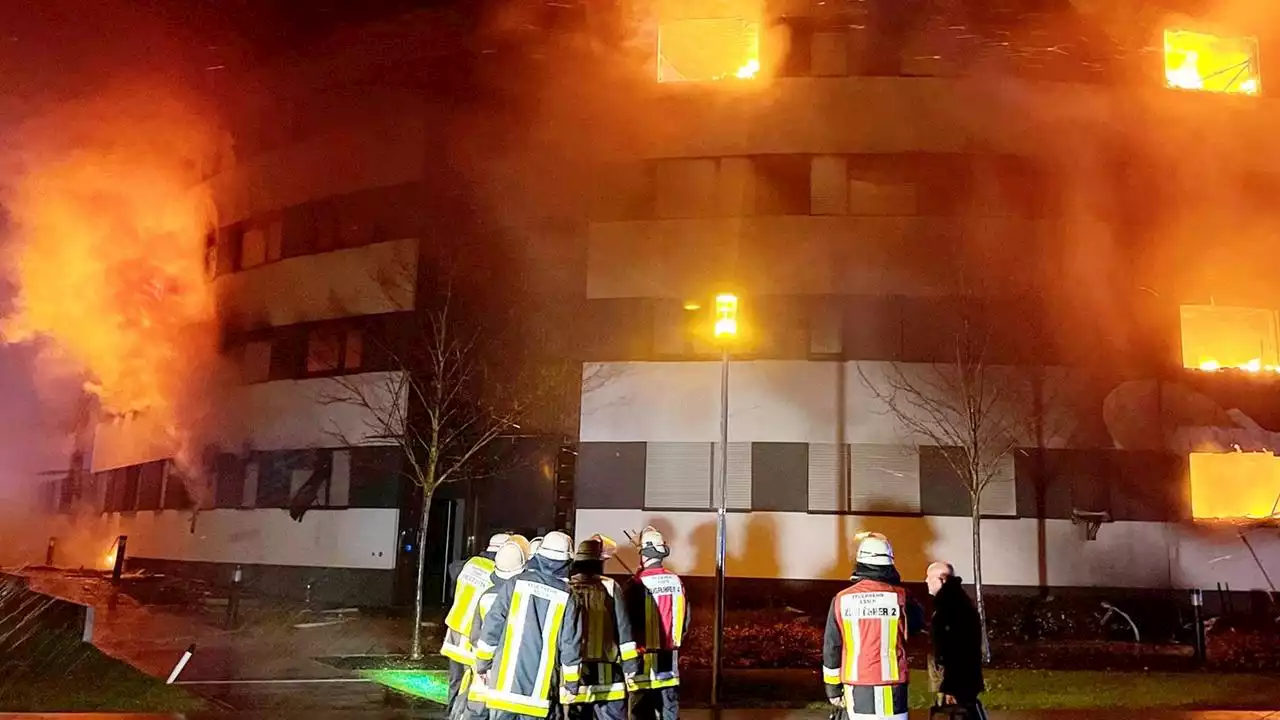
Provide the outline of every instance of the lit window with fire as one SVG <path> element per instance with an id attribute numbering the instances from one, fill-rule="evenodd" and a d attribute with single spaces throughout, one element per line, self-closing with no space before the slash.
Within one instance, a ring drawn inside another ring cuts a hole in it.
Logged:
<path id="1" fill-rule="evenodd" d="M 1236 370 L 1254 373 L 1280 373 L 1280 351 L 1277 339 L 1277 316 L 1275 311 L 1268 309 L 1204 305 L 1185 305 L 1180 308 L 1181 342 L 1184 367 L 1205 371 Z"/>
<path id="2" fill-rule="evenodd" d="M 1268 452 L 1218 452 L 1214 453 L 1191 453 L 1189 457 L 1189 469 L 1193 518 L 1209 520 L 1242 519 L 1265 519 L 1274 517 L 1280 510 L 1280 458 Z"/>
<path id="3" fill-rule="evenodd" d="M 760 73 L 760 22 L 740 17 L 697 18 L 665 20 L 658 25 L 657 80 L 664 83 L 754 79 Z"/>
<path id="4" fill-rule="evenodd" d="M 1166 30 L 1164 34 L 1165 46 L 1164 58 L 1166 83 L 1171 88 L 1235 94 L 1258 95 L 1260 91 L 1260 78 L 1258 60 L 1258 44 L 1254 37 L 1219 37 L 1214 35 L 1184 30 Z"/>

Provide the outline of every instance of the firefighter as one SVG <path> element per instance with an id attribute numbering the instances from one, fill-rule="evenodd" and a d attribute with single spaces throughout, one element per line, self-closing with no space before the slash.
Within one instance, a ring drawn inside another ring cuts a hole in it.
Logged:
<path id="1" fill-rule="evenodd" d="M 463 676 L 467 668 L 473 661 L 473 648 L 469 639 L 479 597 L 492 585 L 492 574 L 495 568 L 494 557 L 501 546 L 510 539 L 506 532 L 492 535 L 484 552 L 450 568 L 450 573 L 455 579 L 453 601 L 445 620 L 446 632 L 440 653 L 449 659 L 449 674 L 448 707 L 452 707 L 457 697 Z"/>
<path id="2" fill-rule="evenodd" d="M 617 583 L 603 574 L 606 549 L 603 537 L 595 536 L 579 544 L 570 576 L 570 590 L 580 606 L 582 629 L 582 655 L 581 682 L 577 693 L 567 700 L 569 720 L 626 720 L 626 676 L 634 676 L 639 668 L 638 655 L 624 601 L 623 594 Z"/>
<path id="3" fill-rule="evenodd" d="M 639 648 L 641 670 L 627 684 L 635 693 L 632 709 L 634 720 L 676 720 L 679 713 L 679 650 L 688 630 L 690 613 L 682 581 L 679 576 L 664 567 L 663 562 L 670 552 L 665 539 L 658 530 L 648 526 L 640 535 L 641 568 L 626 591 L 626 603 Z"/>
<path id="4" fill-rule="evenodd" d="M 553 701 L 561 702 L 577 693 L 579 684 L 581 633 L 579 608 L 566 583 L 571 557 L 572 541 L 565 533 L 553 532 L 547 535 L 524 571 L 497 591 L 494 603 L 485 617 L 475 648 L 476 674 L 487 687 L 486 705 L 493 720 L 510 720 L 521 717 L 545 718 L 551 713 Z M 558 698 L 551 697 L 558 686 L 561 690 Z M 560 683 L 554 682 L 557 669 L 561 677 Z"/>
<path id="5" fill-rule="evenodd" d="M 908 671 L 905 645 L 908 634 L 922 630 L 924 612 L 908 595 L 895 566 L 892 547 L 882 534 L 862 533 L 857 551 L 851 586 L 836 595 L 831 606 L 825 632 L 823 655 L 823 675 L 828 698 L 833 706 L 844 709 L 851 720 L 862 718 L 886 718 L 906 720 L 908 716 Z"/>
<path id="6" fill-rule="evenodd" d="M 469 639 L 473 646 L 478 642 L 484 618 L 493 604 L 499 591 L 510 581 L 525 569 L 528 558 L 524 550 L 528 543 L 519 536 L 514 536 L 497 551 L 495 558 L 495 570 L 492 575 L 493 585 L 480 595 Z M 488 716 L 485 700 L 487 688 L 475 675 L 473 659 L 463 682 L 465 696 L 458 697 L 452 709 L 451 716 L 454 720 L 486 720 Z"/>

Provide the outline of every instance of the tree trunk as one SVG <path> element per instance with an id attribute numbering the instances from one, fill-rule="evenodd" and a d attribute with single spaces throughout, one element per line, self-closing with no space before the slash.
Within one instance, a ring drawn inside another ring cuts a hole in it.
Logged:
<path id="1" fill-rule="evenodd" d="M 413 632 L 410 657 L 414 660 L 421 659 L 423 655 L 422 648 L 422 626 L 425 584 L 425 565 L 427 549 L 428 524 L 432 498 L 434 489 L 428 491 L 424 489 L 420 517 L 420 525 L 417 546 L 418 550 Z"/>
<path id="2" fill-rule="evenodd" d="M 981 522 L 980 495 L 972 495 L 971 500 L 972 546 L 975 596 L 982 636 L 982 646 L 984 662 L 990 662 L 990 647 L 987 629 L 987 619 L 983 594 L 981 543 Z"/>

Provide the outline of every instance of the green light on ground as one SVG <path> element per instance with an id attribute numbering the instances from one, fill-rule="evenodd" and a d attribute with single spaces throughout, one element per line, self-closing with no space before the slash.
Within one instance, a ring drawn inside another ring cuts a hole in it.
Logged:
<path id="1" fill-rule="evenodd" d="M 444 705 L 448 697 L 448 686 L 447 671 L 417 670 L 370 670 L 360 673 L 374 682 L 402 693 L 415 697 L 422 698 Z"/>

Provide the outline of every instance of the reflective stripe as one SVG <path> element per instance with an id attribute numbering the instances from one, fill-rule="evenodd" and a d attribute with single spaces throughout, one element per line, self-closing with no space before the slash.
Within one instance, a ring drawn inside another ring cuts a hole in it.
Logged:
<path id="1" fill-rule="evenodd" d="M 825 684 L 832 685 L 840 685 L 840 670 L 837 668 L 829 668 L 825 666 L 823 668 L 823 679 Z"/>
<path id="2" fill-rule="evenodd" d="M 498 673 L 496 687 L 505 689 L 512 687 L 517 654 L 521 643 L 527 609 L 526 600 L 521 594 L 517 593 L 512 596 L 511 606 L 503 639 L 502 656 Z"/>
<path id="3" fill-rule="evenodd" d="M 683 592 L 672 596 L 672 604 L 673 626 L 671 632 L 673 648 L 679 648 L 682 644 L 684 628 L 686 608 L 686 600 Z"/>
<path id="4" fill-rule="evenodd" d="M 491 660 L 495 657 L 496 647 L 480 640 L 475 647 L 475 658 L 483 660 Z"/>
<path id="5" fill-rule="evenodd" d="M 553 668 L 552 658 L 558 655 L 558 646 L 560 630 L 567 604 L 567 596 L 563 599 L 551 602 L 550 615 L 543 627 L 543 644 L 536 684 L 534 689 L 536 697 L 545 697 L 549 695 Z M 573 668 L 575 676 L 578 670 Z"/>
<path id="6" fill-rule="evenodd" d="M 460 647 L 451 644 L 447 642 L 441 647 L 440 654 L 454 661 L 465 665 L 469 665 L 473 664 L 477 656 L 474 652 L 468 652 L 468 648 Z"/>
<path id="7" fill-rule="evenodd" d="M 538 698 L 492 689 L 488 693 L 485 700 L 486 706 L 490 709 L 494 709 L 538 717 L 546 717 L 549 713 L 550 704 L 548 699 Z"/>
<path id="8" fill-rule="evenodd" d="M 882 640 L 882 646 L 887 649 L 887 657 L 885 677 L 886 681 L 894 683 L 900 682 L 903 678 L 899 676 L 898 654 L 899 632 L 899 617 L 893 617 L 886 621 L 887 626 L 886 635 Z"/>
<path id="9" fill-rule="evenodd" d="M 561 675 L 564 682 L 579 682 L 581 679 L 579 666 L 562 666 L 561 671 Z"/>
<path id="10" fill-rule="evenodd" d="M 846 683 L 856 683 L 859 679 L 858 659 L 860 643 L 860 633 L 859 620 L 855 617 L 847 617 L 843 605 L 849 601 L 847 596 L 843 596 L 840 602 L 838 621 L 842 632 L 843 640 L 843 653 L 842 666 L 844 673 L 842 680 Z"/>
<path id="11" fill-rule="evenodd" d="M 892 642 L 888 634 L 890 627 L 888 618 L 880 618 L 877 623 L 880 627 L 880 640 L 879 644 L 880 656 L 880 667 L 881 681 L 887 683 L 893 681 L 890 662 Z"/>
<path id="12" fill-rule="evenodd" d="M 479 598 L 492 584 L 491 574 L 494 570 L 494 562 L 484 557 L 475 557 L 468 560 L 458 578 L 455 585 L 453 602 L 445 620 L 445 626 L 460 633 L 465 637 L 469 637 Z"/>
<path id="13" fill-rule="evenodd" d="M 620 645 L 619 649 L 622 660 L 631 660 L 638 657 L 638 652 L 636 642 L 628 642 Z"/>

